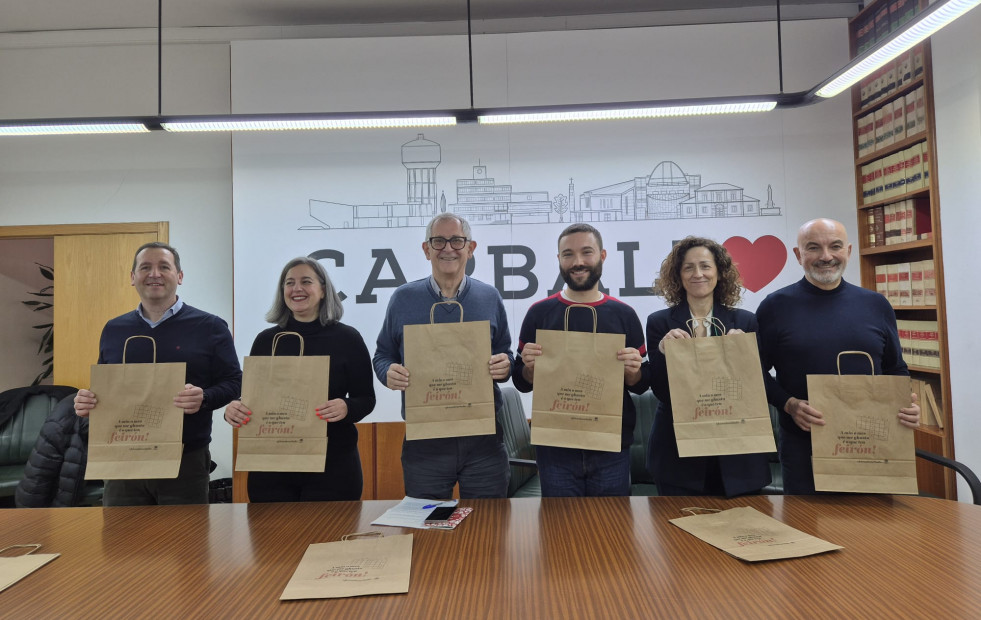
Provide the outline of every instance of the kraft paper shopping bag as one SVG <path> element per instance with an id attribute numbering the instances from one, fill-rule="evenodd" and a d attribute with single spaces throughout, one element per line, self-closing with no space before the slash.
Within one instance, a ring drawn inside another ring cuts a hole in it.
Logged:
<path id="1" fill-rule="evenodd" d="M 316 416 L 316 408 L 328 401 L 330 356 L 303 356 L 304 344 L 302 336 L 295 332 L 280 332 L 273 337 L 271 356 L 247 356 L 244 361 L 242 402 L 252 413 L 249 423 L 238 428 L 238 448 L 235 465 L 235 471 L 324 472 L 328 439 L 326 423 Z M 276 347 L 282 337 L 297 337 L 300 341 L 300 356 L 275 356 Z"/>
<path id="2" fill-rule="evenodd" d="M 916 475 L 914 431 L 898 422 L 897 411 L 911 404 L 911 385 L 909 376 L 840 375 L 840 357 L 847 354 L 865 355 L 873 365 L 871 356 L 861 351 L 846 351 L 838 354 L 838 375 L 807 375 L 809 404 L 823 414 L 826 425 L 812 425 L 811 436 L 815 490 L 822 491 L 902 494 L 917 494 L 918 490 Z"/>
<path id="3" fill-rule="evenodd" d="M 98 404 L 90 413 L 88 458 L 85 479 L 164 479 L 177 477 L 183 452 L 182 435 L 184 412 L 172 402 L 185 387 L 186 363 L 156 363 L 156 343 L 150 336 L 132 336 L 125 341 L 122 364 L 98 364 L 91 367 L 91 391 L 98 396 Z M 145 338 L 153 342 L 153 363 L 126 363 L 126 350 L 131 340 Z"/>
<path id="4" fill-rule="evenodd" d="M 405 393 L 406 423 L 406 440 L 496 434 L 493 382 L 490 375 L 489 361 L 492 356 L 489 321 L 463 322 L 463 308 L 457 301 L 433 303 L 430 314 L 430 324 L 406 325 L 404 331 L 405 367 L 410 371 L 410 384 Z M 435 311 L 438 305 L 458 305 L 460 312 L 459 323 L 435 323 Z"/>
<path id="5" fill-rule="evenodd" d="M 621 451 L 624 364 L 617 359 L 617 352 L 625 346 L 625 335 L 596 333 L 597 318 L 595 308 L 587 305 L 575 304 L 566 307 L 564 331 L 537 329 L 536 342 L 542 346 L 542 355 L 535 361 L 531 440 L 532 444 L 613 452 Z M 593 312 L 593 332 L 568 331 L 569 311 L 585 308 Z"/>
<path id="6" fill-rule="evenodd" d="M 684 339 L 671 339 L 664 342 L 674 426 L 679 456 L 684 457 L 776 452 L 776 447 L 766 398 L 756 334 L 748 333 L 725 335 L 725 328 L 718 319 L 712 319 L 721 336 Z"/>

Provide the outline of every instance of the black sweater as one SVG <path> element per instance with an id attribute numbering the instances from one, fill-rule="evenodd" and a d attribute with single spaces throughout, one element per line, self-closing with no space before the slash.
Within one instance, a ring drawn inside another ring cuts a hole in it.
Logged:
<path id="1" fill-rule="evenodd" d="M 294 331 L 304 336 L 304 356 L 330 356 L 330 371 L 328 391 L 328 399 L 344 398 L 348 408 L 347 416 L 342 420 L 327 425 L 328 449 L 331 453 L 340 450 L 357 449 L 358 435 L 355 424 L 372 412 L 376 401 L 373 382 L 374 378 L 371 357 L 359 332 L 350 326 L 340 323 L 323 326 L 317 320 L 306 323 L 290 318 L 285 328 L 273 327 L 258 333 L 249 355 L 254 356 L 267 356 L 271 354 L 273 337 L 276 333 Z M 277 344 L 276 356 L 299 355 L 299 339 L 284 336 Z"/>

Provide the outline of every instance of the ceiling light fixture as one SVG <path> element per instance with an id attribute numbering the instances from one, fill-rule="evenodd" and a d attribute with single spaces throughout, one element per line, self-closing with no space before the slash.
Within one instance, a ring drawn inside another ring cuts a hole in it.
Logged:
<path id="1" fill-rule="evenodd" d="M 321 117 L 311 116 L 295 117 L 291 119 L 289 115 L 231 116 L 201 118 L 189 117 L 176 117 L 160 121 L 161 128 L 169 132 L 270 131 L 348 129 L 430 127 L 455 125 L 457 121 L 455 116 L 446 114 L 419 116 L 411 116 L 404 114 L 387 116 L 325 116 Z"/>
<path id="2" fill-rule="evenodd" d="M 7 121 L 0 124 L 0 136 L 79 135 L 99 134 L 145 133 L 151 130 L 142 122 L 130 122 L 119 120 L 97 119 L 59 119 L 57 120 L 45 120 Z"/>
<path id="3" fill-rule="evenodd" d="M 593 109 L 582 109 L 562 110 L 561 106 L 537 109 L 505 111 L 490 111 L 477 117 L 479 124 L 514 124 L 593 120 L 609 120 L 642 119 L 704 115 L 712 115 L 765 112 L 775 109 L 777 105 L 776 99 L 747 101 L 716 99 L 698 103 L 673 105 L 668 102 L 651 102 L 643 106 L 633 107 L 629 104 L 615 104 L 608 107 L 597 107 Z"/>
<path id="4" fill-rule="evenodd" d="M 918 15 L 904 28 L 893 35 L 888 39 L 855 59 L 830 78 L 811 91 L 816 95 L 823 98 L 833 97 L 847 89 L 901 54 L 932 35 L 945 26 L 981 4 L 981 0 L 948 0 L 944 2 L 937 2 Z"/>

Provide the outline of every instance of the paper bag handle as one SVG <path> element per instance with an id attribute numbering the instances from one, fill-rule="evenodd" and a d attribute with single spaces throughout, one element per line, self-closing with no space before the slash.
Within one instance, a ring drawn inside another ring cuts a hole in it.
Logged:
<path id="1" fill-rule="evenodd" d="M 352 533 L 343 535 L 340 540 L 343 541 L 355 540 L 361 538 L 379 538 L 383 537 L 382 532 L 378 531 L 365 531 L 367 532 Z"/>
<path id="2" fill-rule="evenodd" d="M 434 312 L 437 305 L 448 304 L 453 304 L 457 305 L 460 309 L 460 318 L 459 322 L 462 323 L 463 321 L 463 313 L 464 311 L 462 305 L 458 301 L 452 300 L 437 302 L 432 305 L 430 312 L 430 324 L 434 324 Z"/>
<path id="3" fill-rule="evenodd" d="M 843 351 L 838 354 L 836 359 L 838 372 L 838 375 L 841 375 L 840 359 L 842 355 L 852 354 L 859 355 L 863 355 L 867 358 L 869 362 L 872 367 L 872 375 L 875 376 L 874 363 L 871 357 L 867 352 L 861 351 Z"/>
<path id="4" fill-rule="evenodd" d="M 683 513 L 686 513 L 694 516 L 698 514 L 717 513 L 722 511 L 719 509 L 700 507 L 686 507 L 679 510 Z"/>
<path id="5" fill-rule="evenodd" d="M 296 336 L 299 340 L 300 344 L 300 349 L 299 354 L 302 358 L 304 351 L 304 339 L 300 333 L 291 331 L 283 331 L 285 332 L 280 332 L 274 335 L 272 345 L 271 355 L 275 356 L 276 348 L 281 337 L 288 335 Z"/>
<path id="6" fill-rule="evenodd" d="M 591 310 L 593 318 L 593 324 L 592 333 L 596 334 L 598 318 L 596 310 L 593 306 L 585 304 L 572 304 L 568 306 L 567 305 L 564 316 L 564 331 L 569 331 L 569 314 L 572 308 L 580 307 Z"/>
<path id="7" fill-rule="evenodd" d="M 155 339 L 149 336 L 143 335 L 136 335 L 129 337 L 125 340 L 122 358 L 122 363 L 125 364 L 126 362 L 126 349 L 128 345 L 129 341 L 135 338 L 145 338 L 150 340 L 153 344 L 153 363 L 156 363 L 156 346 Z"/>
<path id="8" fill-rule="evenodd" d="M 0 550 L 0 554 L 12 549 L 16 549 L 29 548 L 30 550 L 20 556 L 10 556 L 13 557 L 21 557 L 26 555 L 30 555 L 41 548 L 43 546 L 40 544 L 17 544 L 13 545 L 10 545 L 1 549 Z"/>
<path id="9" fill-rule="evenodd" d="M 718 318 L 713 316 L 708 318 L 710 325 L 718 330 L 721 336 L 726 334 L 726 329 L 724 323 Z M 695 338 L 695 330 L 697 326 L 697 321 L 706 319 L 699 319 L 691 318 L 686 321 L 686 326 L 690 334 Z"/>

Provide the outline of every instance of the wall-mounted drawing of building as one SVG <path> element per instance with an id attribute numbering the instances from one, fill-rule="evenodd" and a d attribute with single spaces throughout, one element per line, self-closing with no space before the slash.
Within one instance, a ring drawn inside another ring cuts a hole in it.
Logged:
<path id="1" fill-rule="evenodd" d="M 457 203 L 448 206 L 447 210 L 460 215 L 473 225 L 488 224 L 548 223 L 552 205 L 547 191 L 513 192 L 511 185 L 497 185 L 494 178 L 488 178 L 486 165 L 475 165 L 471 179 L 460 179 L 456 180 Z"/>
<path id="2" fill-rule="evenodd" d="M 554 207 L 547 190 L 515 192 L 510 184 L 499 184 L 487 174 L 487 166 L 480 164 L 473 166 L 471 178 L 456 179 L 456 202 L 448 205 L 445 194 L 441 194 L 437 205 L 437 185 L 436 170 L 441 162 L 441 146 L 418 133 L 417 138 L 401 145 L 402 163 L 406 170 L 406 202 L 354 205 L 309 199 L 309 215 L 318 223 L 299 227 L 303 230 L 362 228 L 397 228 L 426 225 L 436 213 L 448 211 L 463 216 L 473 225 L 549 223 Z M 569 184 L 570 222 L 587 222 L 734 217 L 780 215 L 780 209 L 772 201 L 772 188 L 768 187 L 768 201 L 762 209 L 758 199 L 745 195 L 742 187 L 725 183 L 701 185 L 701 174 L 687 175 L 675 162 L 663 161 L 654 168 L 650 175 L 584 192 L 577 201 L 571 178 Z M 556 212 L 561 222 L 563 212 Z"/>
<path id="3" fill-rule="evenodd" d="M 299 227 L 301 230 L 315 230 L 357 228 L 397 228 L 413 226 L 425 226 L 437 212 L 437 189 L 436 170 L 441 162 L 441 146 L 419 134 L 416 139 L 401 145 L 402 163 L 406 170 L 406 185 L 407 197 L 405 203 L 387 202 L 371 205 L 353 205 L 314 199 L 309 199 L 309 215 L 318 223 Z M 440 196 L 438 211 L 458 213 L 474 225 L 525 223 L 548 223 L 552 205 L 547 191 L 513 192 L 511 185 L 497 185 L 494 178 L 487 177 L 486 165 L 473 166 L 472 178 L 456 180 L 457 203 L 447 206 L 445 195 Z"/>
<path id="4" fill-rule="evenodd" d="M 631 220 L 675 219 L 779 215 L 781 210 L 772 203 L 772 190 L 766 207 L 761 210 L 759 199 L 744 195 L 743 188 L 725 182 L 701 186 L 701 175 L 687 175 L 675 162 L 665 161 L 658 164 L 648 177 L 636 177 L 631 181 L 627 181 L 583 192 L 578 202 L 574 202 L 571 215 L 573 222 L 589 222 Z"/>
<path id="5" fill-rule="evenodd" d="M 425 139 L 424 134 L 418 134 L 417 138 L 402 145 L 402 164 L 406 168 L 407 197 L 405 203 L 388 202 L 372 205 L 352 205 L 313 199 L 309 199 L 309 215 L 320 224 L 301 226 L 300 230 L 318 230 L 344 228 L 398 228 L 410 226 L 425 226 L 436 213 L 436 169 L 441 162 L 441 149 L 438 143 Z"/>

